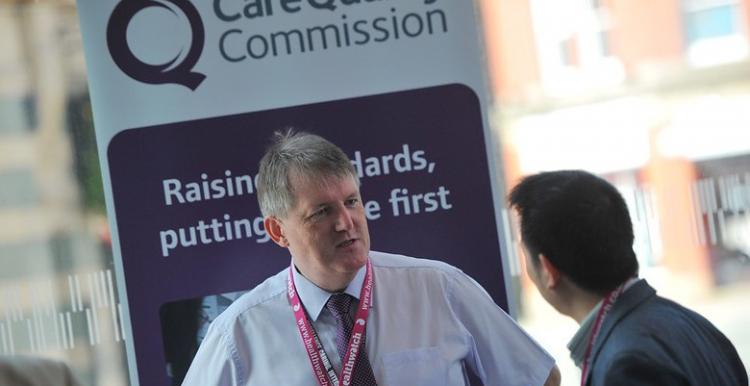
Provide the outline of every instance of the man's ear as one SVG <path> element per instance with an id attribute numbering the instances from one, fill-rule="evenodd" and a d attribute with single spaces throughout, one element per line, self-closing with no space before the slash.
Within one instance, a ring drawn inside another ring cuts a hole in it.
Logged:
<path id="1" fill-rule="evenodd" d="M 284 234 L 282 224 L 280 220 L 273 216 L 266 216 L 264 219 L 263 224 L 266 232 L 273 241 L 280 246 L 286 248 L 289 244 Z"/>
<path id="2" fill-rule="evenodd" d="M 544 282 L 542 284 L 546 286 L 547 289 L 554 289 L 559 285 L 561 277 L 561 273 L 550 261 L 544 254 L 539 254 L 540 265 L 542 269 L 542 273 L 541 278 Z"/>

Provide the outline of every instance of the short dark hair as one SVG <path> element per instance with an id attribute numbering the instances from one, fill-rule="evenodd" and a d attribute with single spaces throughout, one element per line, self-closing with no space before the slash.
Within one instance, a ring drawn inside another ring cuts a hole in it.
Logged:
<path id="1" fill-rule="evenodd" d="M 511 207 L 515 208 L 520 216 L 521 236 L 534 264 L 539 264 L 538 255 L 543 253 L 549 261 L 579 287 L 598 294 L 605 294 L 638 273 L 638 262 L 632 247 L 634 239 L 632 224 L 626 203 L 615 187 L 602 178 L 581 170 L 565 170 L 541 173 L 526 177 L 512 189 L 508 199 Z"/>
<path id="2" fill-rule="evenodd" d="M 292 128 L 288 128 L 282 131 L 276 131 L 273 135 L 271 144 L 260 161 L 257 186 L 257 196 L 262 214 L 266 216 L 285 217 L 290 209 L 296 204 L 291 179 L 296 172 L 302 177 L 314 180 L 329 177 L 337 177 L 341 178 L 352 177 L 359 186 L 359 177 L 348 157 L 339 147 L 320 136 L 302 131 L 297 132 Z"/>

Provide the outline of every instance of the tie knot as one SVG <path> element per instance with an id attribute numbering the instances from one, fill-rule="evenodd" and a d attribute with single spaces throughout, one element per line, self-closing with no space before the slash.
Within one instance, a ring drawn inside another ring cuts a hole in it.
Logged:
<path id="1" fill-rule="evenodd" d="M 353 297 L 345 293 L 338 293 L 330 296 L 326 304 L 326 306 L 333 315 L 338 319 L 340 319 L 347 315 L 350 311 L 352 301 Z"/>

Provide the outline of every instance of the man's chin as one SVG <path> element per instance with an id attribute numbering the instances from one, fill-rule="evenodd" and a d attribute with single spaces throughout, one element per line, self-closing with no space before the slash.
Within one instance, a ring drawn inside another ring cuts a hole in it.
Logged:
<path id="1" fill-rule="evenodd" d="M 360 246 L 355 248 L 346 248 L 339 251 L 339 261 L 343 262 L 347 267 L 355 271 L 365 265 L 367 260 L 369 251 L 365 248 Z"/>

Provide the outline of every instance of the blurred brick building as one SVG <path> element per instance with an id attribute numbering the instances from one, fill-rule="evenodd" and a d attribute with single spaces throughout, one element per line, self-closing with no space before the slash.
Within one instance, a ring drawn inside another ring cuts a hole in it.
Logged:
<path id="1" fill-rule="evenodd" d="M 643 267 L 665 269 L 668 287 L 704 292 L 720 285 L 746 281 L 750 278 L 747 260 L 750 249 L 750 118 L 745 112 L 750 104 L 750 0 L 482 0 L 488 60 L 495 102 L 493 125 L 499 136 L 507 187 L 523 175 L 550 169 L 583 168 L 605 176 L 619 187 L 630 204 L 637 233 L 636 249 Z"/>

